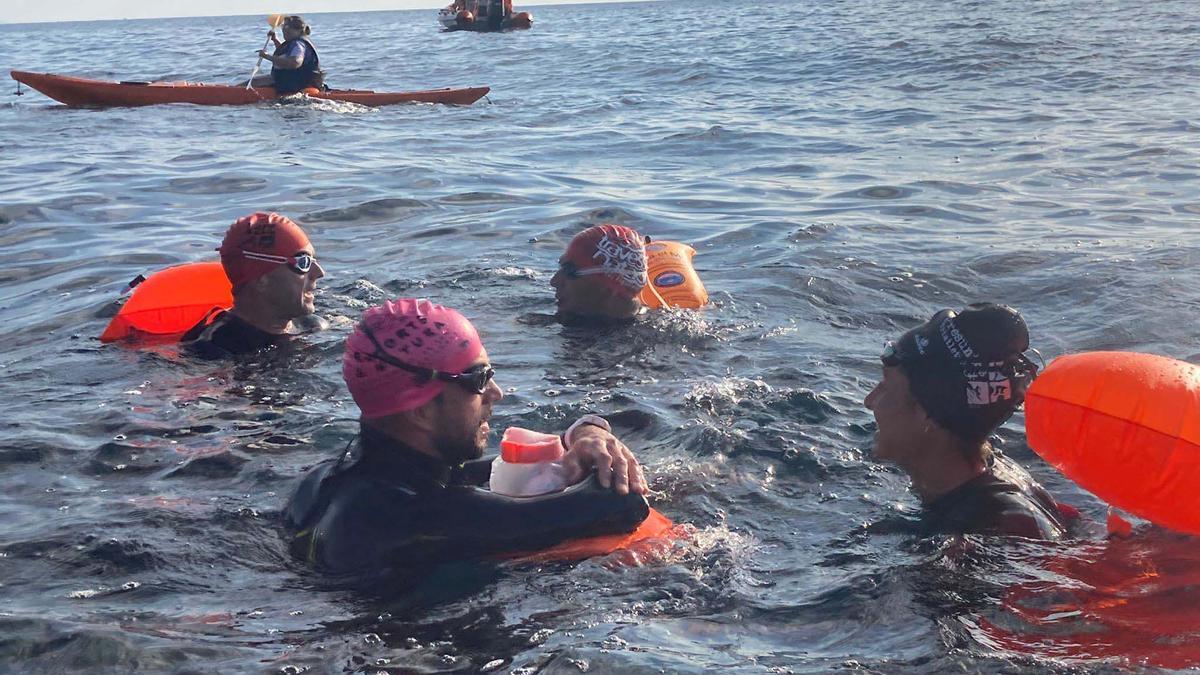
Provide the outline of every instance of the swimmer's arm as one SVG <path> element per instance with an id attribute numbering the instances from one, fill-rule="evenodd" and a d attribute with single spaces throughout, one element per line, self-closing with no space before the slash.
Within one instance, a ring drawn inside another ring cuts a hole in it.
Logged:
<path id="1" fill-rule="evenodd" d="M 572 538 L 633 531 L 649 515 L 649 508 L 643 496 L 632 494 L 621 495 L 602 487 L 593 479 L 560 493 L 529 498 L 508 497 L 478 488 L 450 487 L 438 505 L 426 505 L 433 510 L 425 520 L 430 524 L 428 534 L 441 536 L 468 554 L 484 555 L 544 548 Z"/>

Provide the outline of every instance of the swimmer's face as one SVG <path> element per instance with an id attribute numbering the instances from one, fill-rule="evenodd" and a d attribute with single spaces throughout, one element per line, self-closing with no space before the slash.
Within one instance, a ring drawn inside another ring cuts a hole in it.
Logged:
<path id="1" fill-rule="evenodd" d="M 641 307 L 640 302 L 619 297 L 600 281 L 600 277 L 596 275 L 580 275 L 576 269 L 575 265 L 564 257 L 559 262 L 559 267 L 550 282 L 555 291 L 558 313 L 564 316 L 589 317 L 615 319 L 625 319 L 635 316 Z"/>
<path id="2" fill-rule="evenodd" d="M 318 280 L 325 276 L 323 269 L 315 257 L 315 250 L 311 247 L 296 252 L 297 255 L 305 254 L 313 257 L 309 270 L 301 272 L 290 264 L 283 264 L 263 277 L 263 292 L 272 307 L 278 308 L 277 317 L 291 319 L 315 313 L 315 290 Z"/>
<path id="3" fill-rule="evenodd" d="M 495 379 L 491 379 L 482 394 L 474 392 L 456 384 L 448 384 L 436 400 L 438 407 L 436 425 L 435 447 L 446 462 L 452 465 L 481 457 L 487 446 L 490 429 L 489 422 L 494 404 L 504 396 Z M 479 357 L 468 366 L 467 370 L 489 364 L 487 352 L 483 350 Z"/>
<path id="4" fill-rule="evenodd" d="M 586 307 L 582 301 L 584 294 L 588 291 L 586 279 L 576 274 L 575 265 L 564 257 L 559 262 L 559 268 L 552 277 L 550 283 L 555 292 L 555 297 L 559 312 L 565 314 L 578 314 L 586 311 Z"/>
<path id="5" fill-rule="evenodd" d="M 925 412 L 911 392 L 908 377 L 899 366 L 884 366 L 882 378 L 864 400 L 865 406 L 873 412 L 877 427 L 873 456 L 878 460 L 903 464 L 910 453 L 922 451 L 921 439 L 928 431 L 930 422 Z"/>

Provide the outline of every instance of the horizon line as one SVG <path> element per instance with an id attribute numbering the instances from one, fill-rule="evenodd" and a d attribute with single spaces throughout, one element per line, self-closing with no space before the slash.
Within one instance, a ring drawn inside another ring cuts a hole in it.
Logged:
<path id="1" fill-rule="evenodd" d="M 194 19 L 257 16 L 261 12 L 254 12 L 245 14 L 188 14 L 146 17 L 116 17 L 81 19 L 49 19 L 26 21 L 12 21 L 0 19 L 0 26 L 13 26 L 64 23 L 83 23 L 125 21 L 148 21 L 182 19 Z M 632 4 L 637 3 L 662 2 L 666 0 L 558 0 L 547 2 L 532 1 L 522 2 L 522 6 L 537 7 L 546 7 L 562 5 L 614 4 L 621 3 Z M 423 11 L 440 8 L 446 5 L 436 0 L 428 6 L 388 9 L 370 9 L 303 12 L 307 15 L 315 15 L 394 12 L 413 11 Z"/>

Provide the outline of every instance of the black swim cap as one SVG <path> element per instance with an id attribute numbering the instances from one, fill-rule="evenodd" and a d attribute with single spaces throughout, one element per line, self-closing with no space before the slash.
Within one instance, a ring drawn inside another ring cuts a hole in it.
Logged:
<path id="1" fill-rule="evenodd" d="M 960 312 L 944 310 L 938 312 L 926 323 L 905 333 L 895 343 L 889 343 L 881 357 L 885 366 L 901 366 L 908 377 L 912 393 L 931 418 L 944 428 L 972 443 L 983 441 L 1022 404 L 1029 385 L 1036 376 L 1038 367 L 1022 354 L 1029 348 L 1028 326 L 1018 312 L 1011 307 L 990 303 L 975 303 Z"/>

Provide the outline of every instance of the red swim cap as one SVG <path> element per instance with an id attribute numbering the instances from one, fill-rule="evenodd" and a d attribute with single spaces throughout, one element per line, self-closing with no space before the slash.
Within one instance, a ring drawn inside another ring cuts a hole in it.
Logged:
<path id="1" fill-rule="evenodd" d="M 451 373 L 461 373 L 479 357 L 483 347 L 474 326 L 458 312 L 423 299 L 402 298 L 367 310 L 346 343 L 343 359 L 343 377 L 364 418 L 376 418 L 420 407 L 440 394 L 447 383 L 441 380 L 424 377 L 371 357 L 381 346 L 388 356 L 408 365 Z M 365 333 L 364 326 L 374 336 L 375 342 Z"/>
<path id="2" fill-rule="evenodd" d="M 277 213 L 257 212 L 237 220 L 226 233 L 219 249 L 224 270 L 234 289 L 266 274 L 279 267 L 278 263 L 249 259 L 242 252 L 248 252 L 287 257 L 310 248 L 310 241 L 301 228 L 290 219 Z"/>
<path id="3" fill-rule="evenodd" d="M 598 276 L 597 281 L 611 290 L 617 295 L 624 298 L 632 298 L 638 295 L 647 282 L 647 261 L 643 239 L 637 231 L 629 227 L 612 224 L 601 224 L 587 229 L 575 236 L 570 243 L 565 254 L 566 260 L 574 264 L 579 274 Z"/>

